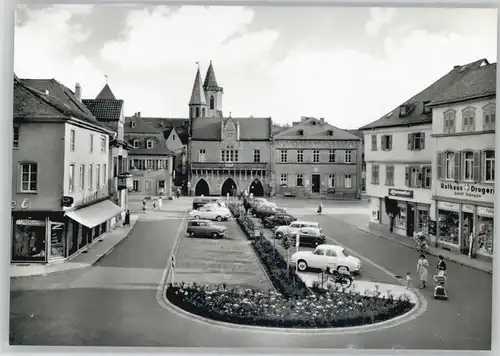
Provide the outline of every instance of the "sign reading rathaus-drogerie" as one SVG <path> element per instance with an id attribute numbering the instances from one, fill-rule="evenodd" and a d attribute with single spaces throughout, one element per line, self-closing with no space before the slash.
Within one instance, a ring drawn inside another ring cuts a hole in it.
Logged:
<path id="1" fill-rule="evenodd" d="M 441 197 L 445 197 L 462 199 L 473 200 L 480 202 L 493 202 L 494 198 L 495 190 L 493 185 L 489 185 L 468 183 L 449 183 L 441 182 L 438 186 L 437 191 L 437 195 Z"/>

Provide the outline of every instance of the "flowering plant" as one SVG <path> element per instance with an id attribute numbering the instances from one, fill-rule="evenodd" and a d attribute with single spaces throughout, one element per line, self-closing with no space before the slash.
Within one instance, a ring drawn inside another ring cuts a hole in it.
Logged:
<path id="1" fill-rule="evenodd" d="M 406 297 L 394 298 L 381 298 L 369 296 L 362 296 L 356 293 L 342 293 L 335 291 L 325 291 L 319 295 L 311 295 L 304 297 L 287 297 L 282 294 L 270 291 L 266 293 L 255 289 L 247 289 L 229 288 L 225 285 L 203 285 L 193 284 L 189 285 L 182 283 L 180 284 L 170 284 L 166 293 L 170 302 L 192 313 L 215 320 L 232 323 L 249 325 L 292 328 L 313 328 L 344 327 L 370 324 L 390 319 L 403 314 L 410 310 L 414 306 Z"/>

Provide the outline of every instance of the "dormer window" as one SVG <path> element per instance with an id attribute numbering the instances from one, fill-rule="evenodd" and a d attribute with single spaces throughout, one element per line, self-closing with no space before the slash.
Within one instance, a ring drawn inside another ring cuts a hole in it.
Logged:
<path id="1" fill-rule="evenodd" d="M 131 121 L 130 126 L 131 124 L 131 128 L 135 128 L 136 126 L 136 125 L 135 121 Z"/>
<path id="2" fill-rule="evenodd" d="M 431 113 L 431 109 L 428 105 L 430 101 L 424 101 L 423 104 L 424 108 L 423 106 L 423 113 L 427 113 L 425 114 Z"/>
<path id="3" fill-rule="evenodd" d="M 133 143 L 133 147 L 135 148 L 139 148 L 140 146 L 140 144 L 138 140 L 134 140 Z"/>
<path id="4" fill-rule="evenodd" d="M 152 149 L 154 146 L 154 144 L 152 140 L 148 140 L 147 139 L 146 144 L 147 149 Z"/>
<path id="5" fill-rule="evenodd" d="M 301 128 L 299 131 L 298 129 L 298 134 L 299 136 L 303 136 L 304 134 L 304 132 Z"/>
<path id="6" fill-rule="evenodd" d="M 329 136 L 333 136 L 333 129 L 332 131 L 331 129 L 327 131 L 327 135 Z"/>
<path id="7" fill-rule="evenodd" d="M 318 123 L 316 121 L 312 121 L 312 125 L 316 125 Z"/>
<path id="8" fill-rule="evenodd" d="M 399 116 L 402 117 L 406 116 L 408 112 L 408 110 L 407 105 L 403 105 L 401 106 L 400 107 L 400 111 Z"/>

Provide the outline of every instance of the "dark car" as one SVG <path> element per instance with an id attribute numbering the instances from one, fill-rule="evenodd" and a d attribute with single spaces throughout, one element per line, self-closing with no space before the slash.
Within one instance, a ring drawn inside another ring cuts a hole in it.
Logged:
<path id="1" fill-rule="evenodd" d="M 298 219 L 293 216 L 288 214 L 279 213 L 265 218 L 263 223 L 264 227 L 268 228 L 272 228 L 276 226 L 288 225 L 292 222 L 297 220 Z"/>
<path id="2" fill-rule="evenodd" d="M 188 220 L 187 233 L 192 237 L 198 236 L 202 237 L 223 238 L 227 232 L 227 228 L 222 225 L 218 225 L 208 220 Z"/>
<path id="3" fill-rule="evenodd" d="M 301 228 L 299 235 L 299 246 L 311 246 L 315 247 L 321 244 L 326 243 L 326 239 L 325 235 L 321 231 L 321 229 L 315 228 Z M 291 235 L 293 236 L 289 236 L 290 241 L 293 246 L 295 246 L 296 240 L 296 235 Z"/>
<path id="4" fill-rule="evenodd" d="M 217 198 L 198 197 L 193 200 L 193 210 L 195 210 L 201 207 L 210 202 L 214 202 L 218 200 Z"/>
<path id="5" fill-rule="evenodd" d="M 276 208 L 263 204 L 262 204 L 253 210 L 253 215 L 258 218 L 262 220 L 263 220 L 268 217 L 274 215 L 278 212 Z"/>

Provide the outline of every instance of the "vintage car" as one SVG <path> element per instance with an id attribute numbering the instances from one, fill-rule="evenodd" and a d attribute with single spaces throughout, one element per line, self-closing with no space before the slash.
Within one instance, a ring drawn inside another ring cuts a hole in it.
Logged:
<path id="1" fill-rule="evenodd" d="M 198 219 L 199 220 L 192 220 L 188 221 L 187 232 L 191 237 L 199 236 L 202 237 L 223 238 L 227 232 L 227 228 L 221 225 L 217 225 L 211 221 Z"/>
<path id="2" fill-rule="evenodd" d="M 284 226 L 280 226 L 276 227 L 274 232 L 277 239 L 278 238 L 282 238 L 282 237 L 287 235 L 289 236 L 294 235 L 299 232 L 303 228 L 307 228 L 311 227 L 320 229 L 320 226 L 318 222 L 298 221 L 294 221 L 289 224 L 290 225 Z"/>
<path id="3" fill-rule="evenodd" d="M 273 228 L 277 226 L 286 226 L 290 224 L 292 222 L 297 220 L 298 219 L 293 216 L 285 213 L 277 213 L 277 214 L 266 217 L 263 222 L 264 227 L 269 228 Z"/>
<path id="4" fill-rule="evenodd" d="M 313 227 L 303 227 L 297 233 L 292 235 L 288 235 L 287 237 L 291 243 L 291 244 L 295 246 L 298 234 L 299 240 L 299 246 L 311 246 L 315 247 L 322 244 L 326 243 L 326 238 L 321 229 Z"/>
<path id="5" fill-rule="evenodd" d="M 360 259 L 353 256 L 349 256 L 343 247 L 336 245 L 323 244 L 318 246 L 312 251 L 301 251 L 294 253 L 291 257 L 291 264 L 296 265 L 298 270 L 302 272 L 308 269 L 308 268 L 321 269 L 331 268 L 338 271 L 343 270 L 353 273 L 359 273 L 362 269 L 363 265 Z"/>
<path id="6" fill-rule="evenodd" d="M 190 212 L 189 211 L 189 216 L 198 219 L 215 220 L 220 221 L 227 220 L 232 216 L 228 208 L 224 208 L 213 206 L 204 206 Z"/>

